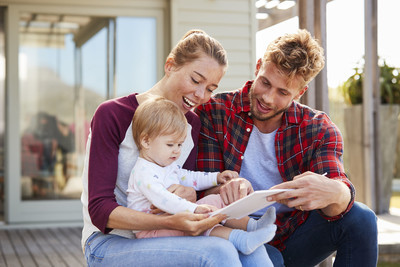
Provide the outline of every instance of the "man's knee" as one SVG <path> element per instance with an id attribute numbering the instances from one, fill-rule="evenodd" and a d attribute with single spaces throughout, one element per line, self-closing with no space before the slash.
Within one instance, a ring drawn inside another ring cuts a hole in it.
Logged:
<path id="1" fill-rule="evenodd" d="M 377 219 L 376 215 L 369 207 L 364 204 L 359 202 L 355 202 L 352 208 L 349 212 L 349 213 L 344 216 L 345 221 L 346 220 L 346 216 L 354 231 L 358 230 L 366 232 L 371 234 L 373 233 L 377 233 Z"/>

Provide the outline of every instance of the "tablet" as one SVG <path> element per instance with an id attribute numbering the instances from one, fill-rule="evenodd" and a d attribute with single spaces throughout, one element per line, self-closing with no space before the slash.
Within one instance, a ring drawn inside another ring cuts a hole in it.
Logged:
<path id="1" fill-rule="evenodd" d="M 274 201 L 267 201 L 266 197 L 283 192 L 292 190 L 294 189 L 272 189 L 270 190 L 262 190 L 256 191 L 239 200 L 234 202 L 227 206 L 214 212 L 210 213 L 211 217 L 217 214 L 226 214 L 228 217 L 228 219 L 239 219 L 244 217 L 266 207 L 276 202 Z"/>

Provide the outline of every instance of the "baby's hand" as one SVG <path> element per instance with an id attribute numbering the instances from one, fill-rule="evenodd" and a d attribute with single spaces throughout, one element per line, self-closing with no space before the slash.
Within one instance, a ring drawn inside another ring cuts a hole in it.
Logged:
<path id="1" fill-rule="evenodd" d="M 240 177 L 236 171 L 225 170 L 217 175 L 217 183 L 219 184 L 223 184 L 232 179 Z"/>
<path id="2" fill-rule="evenodd" d="M 206 214 L 214 211 L 218 209 L 217 207 L 211 205 L 205 204 L 200 204 L 202 205 L 197 205 L 199 206 L 195 209 L 194 213 L 199 214 Z"/>

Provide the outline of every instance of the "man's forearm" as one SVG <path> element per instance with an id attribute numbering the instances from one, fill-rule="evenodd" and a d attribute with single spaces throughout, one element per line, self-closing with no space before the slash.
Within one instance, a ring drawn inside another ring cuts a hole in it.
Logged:
<path id="1" fill-rule="evenodd" d="M 332 183 L 334 190 L 332 190 L 332 204 L 329 205 L 325 208 L 321 209 L 324 214 L 331 217 L 336 216 L 344 212 L 347 208 L 350 202 L 351 198 L 351 194 L 350 190 L 346 184 L 340 181 L 336 180 L 330 180 L 335 183 Z"/>

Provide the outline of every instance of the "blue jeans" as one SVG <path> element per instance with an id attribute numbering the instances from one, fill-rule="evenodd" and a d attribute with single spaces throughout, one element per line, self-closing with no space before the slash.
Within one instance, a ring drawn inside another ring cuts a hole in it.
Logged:
<path id="1" fill-rule="evenodd" d="M 335 259 L 334 266 L 359 266 L 368 267 L 377 265 L 378 250 L 377 235 L 377 219 L 375 213 L 362 203 L 355 202 L 351 210 L 340 220 L 329 222 L 324 219 L 315 211 L 312 212 L 306 222 L 298 228 L 289 239 L 285 242 L 286 248 L 282 253 L 285 261 L 285 266 L 315 266 L 335 251 L 337 252 Z"/>
<path id="2" fill-rule="evenodd" d="M 148 267 L 155 266 L 159 267 L 164 266 L 226 266 L 230 267 L 239 266 L 264 266 L 266 261 L 266 249 L 262 246 L 251 254 L 246 256 L 238 252 L 230 242 L 222 238 L 201 236 L 195 237 L 167 237 L 136 239 L 129 239 L 115 235 L 107 234 L 107 235 L 97 232 L 90 236 L 86 242 L 85 249 L 85 255 L 88 266 L 143 266 Z M 272 254 L 272 259 L 279 258 L 283 261 L 279 251 L 272 247 L 268 246 Z"/>

